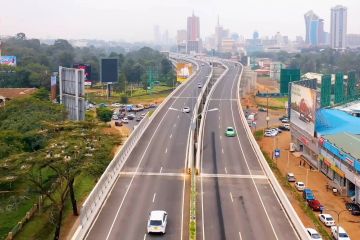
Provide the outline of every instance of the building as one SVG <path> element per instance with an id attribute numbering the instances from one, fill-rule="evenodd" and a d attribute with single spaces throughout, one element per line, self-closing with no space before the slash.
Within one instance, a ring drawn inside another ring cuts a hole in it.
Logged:
<path id="1" fill-rule="evenodd" d="M 161 40 L 161 35 L 160 28 L 157 24 L 155 27 L 154 25 L 154 41 L 156 44 L 160 44 L 162 39 Z"/>
<path id="2" fill-rule="evenodd" d="M 356 48 L 360 47 L 360 34 L 347 34 L 347 38 L 346 42 L 348 47 L 352 48 Z"/>
<path id="3" fill-rule="evenodd" d="M 341 50 L 347 49 L 346 48 L 347 24 L 347 8 L 343 6 L 339 5 L 338 5 L 331 9 L 331 21 L 330 36 L 331 48 Z"/>
<path id="4" fill-rule="evenodd" d="M 305 43 L 309 45 L 311 44 L 311 33 L 315 31 L 312 31 L 314 25 L 313 21 L 314 22 L 320 18 L 311 10 L 311 11 L 306 12 L 304 16 L 305 22 L 305 27 L 306 31 L 305 38 Z"/>
<path id="5" fill-rule="evenodd" d="M 281 69 L 285 68 L 285 64 L 284 64 L 280 62 L 271 62 L 270 65 L 270 78 L 273 80 L 280 81 L 280 75 Z"/>
<path id="6" fill-rule="evenodd" d="M 223 51 L 222 46 L 223 48 L 223 40 L 229 38 L 229 30 L 225 30 L 220 24 L 219 17 L 218 18 L 217 26 L 215 28 L 215 43 L 216 51 L 221 52 L 225 52 L 227 51 Z"/>
<path id="7" fill-rule="evenodd" d="M 200 21 L 199 17 L 195 16 L 193 12 L 193 15 L 187 18 L 187 51 L 188 53 L 193 52 L 199 53 L 201 50 L 200 28 Z"/>
<path id="8" fill-rule="evenodd" d="M 179 53 L 186 53 L 187 37 L 187 31 L 184 29 L 180 30 L 178 30 L 177 33 L 177 49 Z"/>
<path id="9" fill-rule="evenodd" d="M 221 52 L 228 52 L 232 53 L 236 51 L 236 43 L 233 39 L 229 38 L 225 38 L 227 39 L 222 39 L 221 48 Z"/>
<path id="10" fill-rule="evenodd" d="M 6 104 L 6 102 L 13 100 L 11 99 L 16 99 L 31 95 L 32 94 L 36 92 L 38 90 L 35 88 L 0 88 L 0 107 L 5 106 Z"/>
<path id="11" fill-rule="evenodd" d="M 309 11 L 304 15 L 305 23 L 306 35 L 306 39 L 305 43 L 309 46 L 315 46 L 324 45 L 326 41 L 326 38 L 324 30 L 324 20 L 319 18 L 313 11 Z"/>

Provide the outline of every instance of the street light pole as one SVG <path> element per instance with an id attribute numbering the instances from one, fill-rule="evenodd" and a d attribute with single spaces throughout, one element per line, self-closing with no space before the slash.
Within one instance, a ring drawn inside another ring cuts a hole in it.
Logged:
<path id="1" fill-rule="evenodd" d="M 335 239 L 339 239 L 339 233 L 340 217 L 341 213 L 349 211 L 347 209 L 343 210 L 342 210 L 339 212 L 335 210 L 329 209 L 326 211 L 331 211 L 337 214 L 338 221 L 337 224 L 337 238 Z"/>

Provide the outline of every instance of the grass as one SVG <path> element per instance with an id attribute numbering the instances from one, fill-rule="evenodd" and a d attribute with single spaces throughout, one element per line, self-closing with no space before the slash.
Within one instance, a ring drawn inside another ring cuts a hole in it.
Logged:
<path id="1" fill-rule="evenodd" d="M 50 213 L 49 208 L 51 203 L 49 201 L 45 201 L 43 214 L 37 214 L 31 221 L 27 223 L 19 234 L 14 238 L 17 240 L 28 240 L 37 239 L 48 240 L 53 239 L 54 229 L 55 231 L 55 226 L 49 222 L 49 215 Z M 80 175 L 76 180 L 75 187 L 75 191 L 77 201 L 79 207 L 81 202 L 83 202 L 92 189 L 95 185 L 95 178 L 91 176 L 87 175 Z M 72 209 L 71 205 L 70 198 L 68 198 L 65 208 L 63 222 L 63 229 L 67 225 L 72 225 L 68 222 L 65 221 L 72 213 Z"/>
<path id="2" fill-rule="evenodd" d="M 302 195 L 298 193 L 295 189 L 286 179 L 281 173 L 279 169 L 271 158 L 268 154 L 268 153 L 262 150 L 262 152 L 266 160 L 282 187 L 288 190 L 298 203 L 300 207 L 309 218 L 310 218 L 318 232 L 322 235 L 323 239 L 328 239 L 328 240 L 332 239 L 332 238 L 326 230 L 324 226 L 320 221 L 310 207 L 309 209 L 307 202 L 303 199 Z"/>
<path id="3" fill-rule="evenodd" d="M 256 132 L 255 130 L 254 136 L 256 140 L 257 141 L 261 140 L 263 136 L 263 130 L 257 130 Z"/>

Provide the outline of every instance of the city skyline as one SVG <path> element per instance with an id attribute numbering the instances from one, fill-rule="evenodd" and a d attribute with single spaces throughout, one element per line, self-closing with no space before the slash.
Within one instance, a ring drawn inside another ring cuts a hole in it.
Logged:
<path id="1" fill-rule="evenodd" d="M 355 18 L 360 12 L 360 3 L 343 0 L 320 2 L 316 2 L 308 0 L 291 2 L 280 0 L 273 1 L 269 6 L 265 0 L 259 0 L 248 3 L 233 3 L 229 0 L 221 1 L 209 0 L 202 0 L 192 1 L 188 0 L 163 2 L 159 0 L 150 1 L 136 0 L 126 4 L 111 0 L 105 0 L 105 4 L 99 6 L 95 0 L 83 1 L 57 0 L 49 2 L 42 0 L 37 0 L 30 2 L 23 0 L 18 0 L 6 3 L 2 8 L 2 16 L 0 16 L 0 35 L 13 35 L 19 32 L 24 32 L 31 38 L 95 39 L 137 41 L 153 41 L 153 29 L 156 24 L 162 30 L 168 30 L 170 38 L 175 38 L 177 30 L 186 28 L 186 18 L 194 12 L 201 20 L 201 37 L 212 35 L 217 22 L 217 15 L 221 20 L 221 25 L 250 39 L 254 30 L 258 31 L 261 36 L 272 36 L 278 31 L 294 40 L 296 36 L 305 36 L 305 29 L 303 17 L 305 12 L 312 10 L 324 19 L 325 24 L 324 28 L 325 32 L 330 32 L 330 16 L 331 8 L 340 4 L 348 7 L 348 33 L 360 33 L 360 24 Z M 34 9 L 30 13 L 27 9 Z M 260 8 L 261 4 L 267 7 Z M 58 8 L 54 11 L 55 4 Z"/>

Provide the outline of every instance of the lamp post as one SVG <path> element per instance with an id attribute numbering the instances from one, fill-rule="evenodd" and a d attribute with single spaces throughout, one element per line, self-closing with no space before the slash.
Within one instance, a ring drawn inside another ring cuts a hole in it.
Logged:
<path id="1" fill-rule="evenodd" d="M 338 212 L 338 211 L 330 209 L 326 210 L 329 211 L 331 211 L 337 214 L 337 220 L 338 220 L 336 225 L 337 229 L 336 235 L 337 233 L 336 239 L 339 239 L 339 230 L 340 220 L 340 216 L 343 212 L 347 212 L 349 210 L 344 209 L 346 210 L 342 210 Z"/>

